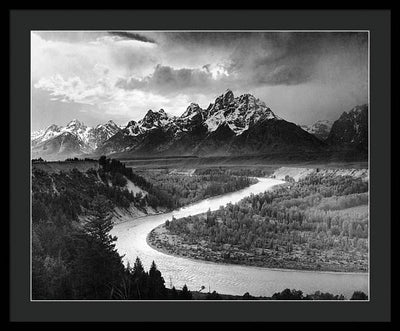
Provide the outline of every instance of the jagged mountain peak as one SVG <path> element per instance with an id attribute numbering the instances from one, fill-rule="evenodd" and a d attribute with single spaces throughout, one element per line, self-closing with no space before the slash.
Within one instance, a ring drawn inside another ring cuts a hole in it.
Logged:
<path id="1" fill-rule="evenodd" d="M 216 100 L 214 104 L 211 104 L 207 110 L 208 114 L 207 120 L 205 121 L 209 132 L 213 132 L 222 124 L 227 123 L 233 132 L 238 135 L 249 129 L 250 126 L 261 120 L 275 120 L 279 119 L 264 102 L 247 93 L 235 98 L 231 90 L 227 90 L 224 94 L 220 95 Z"/>
<path id="2" fill-rule="evenodd" d="M 187 108 L 184 113 L 179 117 L 184 118 L 185 118 L 190 116 L 194 114 L 202 111 L 201 107 L 196 103 L 191 103 Z"/>
<path id="3" fill-rule="evenodd" d="M 68 123 L 66 127 L 69 128 L 83 128 L 87 126 L 82 122 L 77 119 L 74 119 Z"/>
<path id="4" fill-rule="evenodd" d="M 162 109 L 156 112 L 150 109 L 149 109 L 144 117 L 143 116 L 142 122 L 158 120 L 165 119 L 169 118 L 168 117 L 167 113 Z"/>
<path id="5" fill-rule="evenodd" d="M 367 152 L 368 150 L 368 104 L 364 104 L 353 107 L 351 110 L 343 112 L 341 116 L 333 124 L 327 140 L 328 144 L 337 148 L 350 147 L 354 147 L 362 151 Z"/>
<path id="6" fill-rule="evenodd" d="M 51 124 L 53 125 L 48 126 L 45 131 L 53 130 L 54 131 L 59 131 L 62 127 L 58 125 L 54 124 Z"/>
<path id="7" fill-rule="evenodd" d="M 119 128 L 119 126 L 112 120 L 107 121 L 106 123 L 102 124 L 98 124 L 95 128 L 95 129 L 108 128 Z"/>
<path id="8" fill-rule="evenodd" d="M 192 103 L 194 102 L 190 103 L 188 107 L 187 106 L 187 110 L 190 109 L 197 109 L 201 107 L 196 103 Z"/>
<path id="9" fill-rule="evenodd" d="M 228 102 L 227 103 L 231 102 L 234 98 L 234 95 L 231 89 L 227 88 L 229 89 L 226 89 L 222 96 L 223 96 L 224 101 Z"/>
<path id="10" fill-rule="evenodd" d="M 134 120 L 132 120 L 128 122 L 126 126 L 126 128 L 133 126 L 136 126 L 137 124 L 138 123 Z"/>
<path id="11" fill-rule="evenodd" d="M 225 108 L 231 105 L 235 98 L 233 92 L 229 89 L 227 89 L 224 93 L 217 97 L 212 107 L 212 112 Z"/>
<path id="12" fill-rule="evenodd" d="M 111 119 L 109 120 L 108 120 L 106 124 L 112 125 L 116 125 L 117 127 L 117 124 Z"/>
<path id="13" fill-rule="evenodd" d="M 153 116 L 155 113 L 152 109 L 149 109 L 144 117 Z"/>
<path id="14" fill-rule="evenodd" d="M 367 113 L 368 109 L 368 105 L 366 104 L 362 104 L 364 105 L 358 105 L 354 107 L 348 111 L 343 113 L 341 117 L 351 116 L 355 117 L 358 116 L 363 113 Z"/>
<path id="15" fill-rule="evenodd" d="M 165 120 L 168 120 L 168 116 L 164 110 L 162 109 L 156 112 L 150 109 L 139 123 L 140 123 L 144 126 L 149 128 L 155 125 L 159 126 L 163 124 Z"/>
<path id="16" fill-rule="evenodd" d="M 242 95 L 238 98 L 238 102 L 240 103 L 244 103 L 248 105 L 253 106 L 266 107 L 266 106 L 265 102 L 262 101 L 251 94 L 247 93 Z"/>

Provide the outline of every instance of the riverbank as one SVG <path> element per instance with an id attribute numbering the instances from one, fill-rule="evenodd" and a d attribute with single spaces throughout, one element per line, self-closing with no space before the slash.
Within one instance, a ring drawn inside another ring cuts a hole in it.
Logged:
<path id="1" fill-rule="evenodd" d="M 164 223 L 151 231 L 146 238 L 147 244 L 152 248 L 164 254 L 200 261 L 210 262 L 222 264 L 232 264 L 282 270 L 312 271 L 342 273 L 368 273 L 367 265 L 360 260 L 354 259 L 353 263 L 343 262 L 338 259 L 333 261 L 324 261 L 323 258 L 317 259 L 313 256 L 309 256 L 303 253 L 300 248 L 289 253 L 273 249 L 265 249 L 257 248 L 249 250 L 245 250 L 229 245 L 224 245 L 224 250 L 218 250 L 209 243 L 204 240 L 197 243 L 189 243 L 184 241 L 180 236 L 171 234 Z"/>

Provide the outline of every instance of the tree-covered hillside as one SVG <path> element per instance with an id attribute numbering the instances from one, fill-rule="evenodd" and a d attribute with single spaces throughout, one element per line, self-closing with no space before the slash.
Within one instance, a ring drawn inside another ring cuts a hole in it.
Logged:
<path id="1" fill-rule="evenodd" d="M 368 271 L 368 182 L 348 176 L 325 177 L 315 174 L 308 176 L 300 181 L 279 187 L 272 191 L 248 197 L 236 204 L 230 204 L 214 212 L 168 221 L 162 228 L 154 230 L 150 236 L 150 241 L 157 247 L 179 255 L 214 261 L 282 268 L 341 271 Z"/>
<path id="2" fill-rule="evenodd" d="M 130 299 L 134 298 L 145 299 L 175 297 L 165 289 L 164 282 L 154 263 L 147 274 L 138 260 L 133 267 L 125 267 L 114 247 L 115 238 L 108 236 L 112 226 L 113 211 L 116 207 L 125 208 L 133 206 L 146 212 L 146 207 L 170 209 L 195 201 L 198 197 L 194 194 L 186 196 L 176 189 L 180 184 L 184 187 L 188 187 L 191 193 L 198 191 L 209 196 L 225 192 L 212 188 L 223 181 L 222 190 L 234 190 L 250 185 L 251 181 L 244 177 L 230 177 L 226 175 L 192 177 L 179 176 L 179 181 L 173 176 L 151 182 L 136 173 L 117 160 L 100 157 L 99 162 L 100 167 L 80 171 L 70 165 L 62 171 L 55 171 L 57 165 L 47 167 L 43 160 L 35 160 L 32 165 L 32 292 L 33 299 Z M 128 180 L 147 194 L 133 193 L 126 186 Z M 67 162 L 79 164 L 80 160 L 74 159 Z M 170 180 L 174 185 L 167 185 Z"/>

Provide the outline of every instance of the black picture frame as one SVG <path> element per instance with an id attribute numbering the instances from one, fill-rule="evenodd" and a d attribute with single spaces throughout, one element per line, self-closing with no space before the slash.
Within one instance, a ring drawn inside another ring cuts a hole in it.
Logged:
<path id="1" fill-rule="evenodd" d="M 158 321 L 226 321 L 231 322 L 282 321 L 289 322 L 312 321 L 349 321 L 353 322 L 389 321 L 391 317 L 391 191 L 390 121 L 391 117 L 391 12 L 387 10 L 10 10 L 10 17 L 10 220 L 10 321 L 84 321 L 107 322 Z M 370 36 L 370 215 L 371 247 L 370 258 L 370 300 L 366 302 L 175 302 L 30 302 L 30 92 L 30 30 L 71 30 L 179 30 L 183 29 L 200 30 L 370 30 Z"/>

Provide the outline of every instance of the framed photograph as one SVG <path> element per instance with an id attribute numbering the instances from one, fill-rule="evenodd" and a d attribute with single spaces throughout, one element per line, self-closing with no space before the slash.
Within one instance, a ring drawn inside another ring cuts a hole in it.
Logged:
<path id="1" fill-rule="evenodd" d="M 10 184 L 10 321 L 176 322 L 245 322 L 390 321 L 390 74 L 390 11 L 370 10 L 337 11 L 243 10 L 15 10 L 10 12 Z"/>

